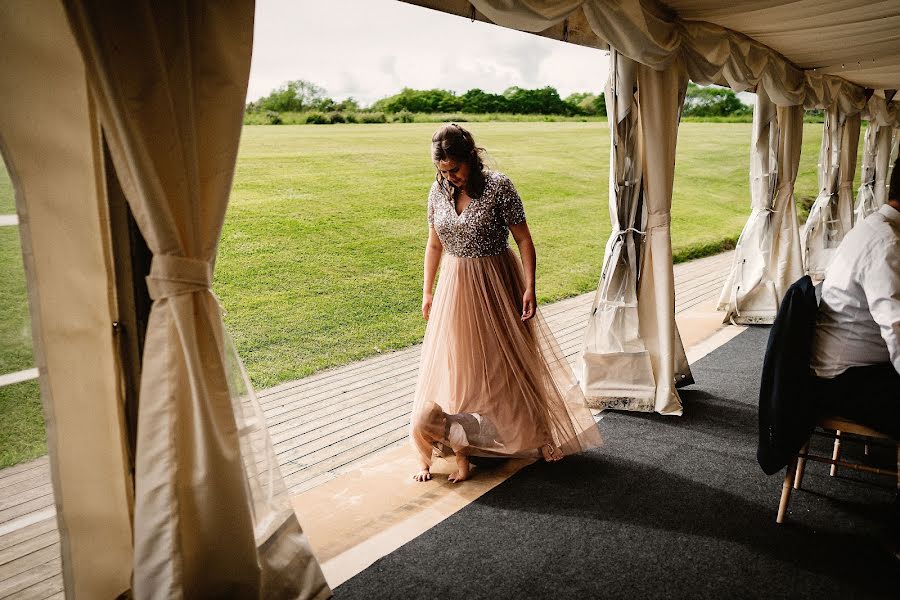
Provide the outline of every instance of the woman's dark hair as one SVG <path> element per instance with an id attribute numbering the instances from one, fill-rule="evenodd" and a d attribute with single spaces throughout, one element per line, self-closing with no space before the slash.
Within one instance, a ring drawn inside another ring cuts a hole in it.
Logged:
<path id="1" fill-rule="evenodd" d="M 434 163 L 450 159 L 460 162 L 468 163 L 470 171 L 466 186 L 466 192 L 472 198 L 480 198 L 484 191 L 485 183 L 484 167 L 482 156 L 484 149 L 477 146 L 471 133 L 453 122 L 442 127 L 432 137 L 432 158 Z M 453 198 L 454 187 L 438 171 L 436 177 L 441 189 L 448 197 Z"/>

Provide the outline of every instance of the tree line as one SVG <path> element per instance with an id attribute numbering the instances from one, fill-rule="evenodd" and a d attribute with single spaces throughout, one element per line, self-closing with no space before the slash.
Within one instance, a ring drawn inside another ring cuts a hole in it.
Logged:
<path id="1" fill-rule="evenodd" d="M 398 93 L 378 100 L 368 107 L 363 107 L 352 97 L 339 101 L 329 98 L 324 88 L 302 79 L 287 82 L 266 96 L 247 105 L 248 113 L 351 113 L 458 113 L 481 114 L 503 113 L 529 115 L 606 116 L 604 93 L 580 92 L 562 98 L 556 89 L 550 86 L 532 89 L 513 86 L 500 93 L 493 93 L 475 88 L 460 94 L 450 90 L 438 89 L 419 90 L 405 87 Z M 752 112 L 750 107 L 742 103 L 731 89 L 715 86 L 702 87 L 691 83 L 687 90 L 683 115 L 698 117 L 714 117 L 748 114 Z"/>

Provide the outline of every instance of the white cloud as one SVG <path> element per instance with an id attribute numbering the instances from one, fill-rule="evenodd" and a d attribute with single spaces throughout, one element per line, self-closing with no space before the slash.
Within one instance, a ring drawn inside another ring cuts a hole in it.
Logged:
<path id="1" fill-rule="evenodd" d="M 305 79 L 324 87 L 335 100 L 352 96 L 365 103 L 398 92 L 402 87 L 450 89 L 459 92 L 475 87 L 499 93 L 511 85 L 531 87 L 555 86 L 563 97 L 575 91 L 600 91 L 608 74 L 606 53 L 454 16 L 393 0 L 294 0 L 257 0 L 254 53 L 247 99 L 257 99 L 288 80 Z"/>

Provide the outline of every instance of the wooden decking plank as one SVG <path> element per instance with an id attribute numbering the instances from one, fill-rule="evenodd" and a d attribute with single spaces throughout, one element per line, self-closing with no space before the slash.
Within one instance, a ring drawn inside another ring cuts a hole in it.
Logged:
<path id="1" fill-rule="evenodd" d="M 0 499 L 0 515 L 6 510 L 23 503 L 52 494 L 52 484 L 48 481 L 36 487 L 29 487 L 16 493 L 5 495 Z"/>
<path id="2" fill-rule="evenodd" d="M 716 300 L 719 298 L 722 286 L 725 282 L 716 282 L 718 285 L 711 285 L 706 289 L 704 293 L 698 293 L 683 297 L 676 306 L 676 314 L 683 312 L 696 305 L 712 300 Z"/>
<path id="3" fill-rule="evenodd" d="M 276 397 L 267 402 L 263 409 L 267 412 L 271 411 L 278 400 L 307 392 L 311 389 L 317 394 L 329 393 L 346 393 L 368 382 L 380 381 L 388 377 L 399 368 L 413 368 L 417 363 L 421 347 L 415 346 L 414 351 L 392 362 L 386 363 L 373 370 L 348 372 L 348 376 L 344 379 L 339 379 L 311 388 L 298 388 L 289 392 L 282 392 Z"/>
<path id="4" fill-rule="evenodd" d="M 369 423 L 363 423 L 352 427 L 353 436 L 335 436 L 333 442 L 322 445 L 314 449 L 300 447 L 296 447 L 279 454 L 279 462 L 303 468 L 308 468 L 324 462 L 352 447 L 362 442 L 375 438 L 404 424 L 408 427 L 410 420 L 410 411 L 399 414 L 383 415 Z M 290 465 L 288 469 L 294 468 Z"/>
<path id="5" fill-rule="evenodd" d="M 18 517 L 50 507 L 54 506 L 54 500 L 52 491 L 47 494 L 21 503 L 4 510 L 0 510 L 0 525 Z"/>
<path id="6" fill-rule="evenodd" d="M 2 550 L 0 550 L 0 566 L 27 555 L 47 547 L 59 543 L 59 532 L 55 529 L 43 533 Z"/>
<path id="7" fill-rule="evenodd" d="M 48 473 L 44 476 L 40 476 L 31 478 L 21 481 L 0 489 L 0 507 L 3 507 L 3 504 L 7 499 L 28 491 L 38 489 L 51 484 Z"/>
<path id="8" fill-rule="evenodd" d="M 283 437 L 283 432 L 296 427 L 299 423 L 323 419 L 327 421 L 332 414 L 340 412 L 347 408 L 363 405 L 367 406 L 394 397 L 397 392 L 404 393 L 407 389 L 415 386 L 417 375 L 414 371 L 388 385 L 368 385 L 365 391 L 360 391 L 356 394 L 343 396 L 340 400 L 324 399 L 311 406 L 307 405 L 292 410 L 278 417 L 278 422 L 270 426 L 270 434 L 272 438 L 280 441 Z M 303 398 L 297 401 L 302 402 Z"/>
<path id="9" fill-rule="evenodd" d="M 722 274 L 716 273 L 707 273 L 697 277 L 691 284 L 684 284 L 675 287 L 675 294 L 676 300 L 682 296 L 695 294 L 698 289 L 706 289 L 711 285 L 721 287 L 726 279 Z"/>
<path id="10" fill-rule="evenodd" d="M 279 457 L 280 464 L 288 462 L 298 465 L 303 465 L 308 468 L 313 465 L 320 465 L 315 467 L 315 471 L 329 470 L 321 465 L 322 461 L 339 454 L 348 446 L 347 441 L 368 437 L 374 439 L 386 431 L 390 431 L 396 427 L 409 425 L 411 412 L 411 402 L 406 406 L 397 407 L 392 411 L 387 412 L 368 422 L 357 423 L 352 426 L 337 431 L 332 434 L 321 439 L 313 440 L 306 444 L 300 444 L 289 450 L 285 457 Z"/>
<path id="11" fill-rule="evenodd" d="M 378 414 L 383 411 L 391 410 L 410 401 L 412 397 L 412 391 L 408 385 L 391 393 L 379 396 L 364 404 L 346 406 L 342 410 L 330 413 L 316 420 L 297 422 L 290 428 L 284 430 L 277 436 L 271 436 L 276 452 L 281 448 L 296 443 L 298 438 L 306 439 L 310 436 L 323 436 L 329 434 L 341 425 L 349 425 Z"/>
<path id="12" fill-rule="evenodd" d="M 50 475 L 49 468 L 43 468 L 30 471 L 24 471 L 9 477 L 4 480 L 4 484 L 0 484 L 0 496 L 10 495 L 32 487 L 38 487 L 50 481 Z"/>
<path id="13" fill-rule="evenodd" d="M 342 367 L 337 367 L 321 373 L 315 374 L 307 378 L 283 384 L 274 388 L 270 388 L 257 393 L 258 398 L 261 404 L 267 404 L 285 393 L 293 393 L 297 391 L 314 387 L 320 387 L 345 380 L 348 374 L 358 375 L 377 371 L 390 365 L 398 355 L 403 356 L 417 351 L 415 346 L 401 350 L 395 351 L 378 356 L 376 360 L 370 359 Z"/>
<path id="14" fill-rule="evenodd" d="M 298 463 L 291 461 L 282 466 L 282 472 L 289 479 L 288 488 L 292 485 L 289 480 L 298 477 L 297 473 L 304 471 L 313 475 L 317 473 L 334 469 L 353 460 L 347 456 L 359 457 L 363 456 L 374 448 L 380 448 L 383 440 L 395 434 L 405 438 L 408 434 L 409 419 L 398 419 L 381 425 L 352 439 L 348 439 L 337 447 L 324 449 L 318 454 L 305 457 L 304 462 Z"/>
<path id="15" fill-rule="evenodd" d="M 49 466 L 49 457 L 46 455 L 37 459 L 9 467 L 0 470 L 0 485 L 2 485 L 5 478 L 12 475 L 31 470 L 45 468 Z"/>
<path id="16" fill-rule="evenodd" d="M 62 577 L 60 576 L 52 576 L 20 591 L 15 594 L 15 600 L 47 600 L 62 593 L 64 588 Z"/>
<path id="17" fill-rule="evenodd" d="M 718 296 L 720 293 L 726 278 L 718 277 L 712 277 L 706 278 L 702 281 L 698 281 L 696 285 L 690 288 L 686 289 L 681 293 L 676 295 L 676 304 L 680 301 L 692 299 L 701 296 L 711 295 Z"/>
<path id="18" fill-rule="evenodd" d="M 323 401 L 327 402 L 339 397 L 344 398 L 352 397 L 361 390 L 375 386 L 390 385 L 391 382 L 401 379 L 406 380 L 410 379 L 414 380 L 417 376 L 419 362 L 418 357 L 399 367 L 393 372 L 388 371 L 377 378 L 360 380 L 345 389 L 341 389 L 317 391 L 313 394 L 307 395 L 300 394 L 290 398 L 284 398 L 282 403 L 278 408 L 265 411 L 266 421 L 273 427 L 277 425 L 283 421 L 287 412 L 298 416 L 318 409 Z"/>
<path id="19" fill-rule="evenodd" d="M 374 397 L 364 404 L 357 407 L 354 403 L 345 404 L 341 410 L 327 413 L 315 420 L 297 420 L 284 428 L 271 438 L 276 448 L 282 448 L 290 444 L 289 440 L 296 439 L 298 435 L 315 435 L 318 428 L 325 427 L 363 413 L 376 414 L 380 410 L 386 410 L 402 403 L 404 399 L 411 396 L 414 388 L 410 385 L 402 385 L 394 390 Z"/>
<path id="20" fill-rule="evenodd" d="M 406 444 L 408 443 L 407 435 L 402 431 L 394 439 L 386 441 L 381 445 L 367 449 L 358 456 L 349 460 L 345 463 L 308 479 L 304 479 L 294 485 L 288 490 L 292 494 L 298 494 L 312 488 L 336 477 L 343 473 L 353 469 L 359 460 L 364 459 L 386 449 Z"/>
<path id="21" fill-rule="evenodd" d="M 60 557 L 58 543 L 20 557 L 6 564 L 0 565 L 0 590 L 3 590 L 3 582 L 13 577 L 33 570 L 37 567 Z M 27 585 L 30 585 L 47 577 L 42 577 L 32 582 Z"/>
<path id="22" fill-rule="evenodd" d="M 374 452 L 401 442 L 408 437 L 408 425 L 403 425 L 394 430 L 387 433 L 380 437 L 374 438 L 348 448 L 340 454 L 333 457 L 324 465 L 326 470 L 336 470 L 346 466 L 357 460 L 370 456 Z M 294 492 L 296 487 L 311 477 L 319 473 L 312 473 L 307 469 L 299 469 L 285 474 L 285 481 L 289 491 Z"/>
<path id="23" fill-rule="evenodd" d="M 18 592 L 47 579 L 55 576 L 61 578 L 61 559 L 57 556 L 49 559 L 42 563 L 29 568 L 7 576 L 0 571 L 0 599 L 11 598 Z"/>
<path id="24" fill-rule="evenodd" d="M 55 516 L 24 527 L 23 527 L 0 537 L 0 551 L 1 551 L 50 531 L 57 532 L 57 522 Z"/>
<path id="25" fill-rule="evenodd" d="M 49 464 L 25 471 L 20 471 L 14 474 L 8 476 L 0 480 L 0 494 L 6 494 L 5 490 L 13 486 L 26 482 L 33 482 L 28 485 L 39 485 L 41 481 L 50 481 Z"/>

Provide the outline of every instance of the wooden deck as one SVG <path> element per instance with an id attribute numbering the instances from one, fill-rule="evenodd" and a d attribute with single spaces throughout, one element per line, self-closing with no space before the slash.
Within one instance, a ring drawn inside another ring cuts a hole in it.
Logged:
<path id="1" fill-rule="evenodd" d="M 300 493 L 335 477 L 374 452 L 403 443 L 406 437 L 417 370 L 420 346 L 381 355 L 262 391 L 258 394 L 285 480 L 292 494 Z M 0 598 L 20 598 L 39 599 L 63 597 L 58 535 L 47 456 L 0 471 Z M 675 266 L 676 313 L 686 312 L 717 297 L 724 283 L 734 254 L 730 252 Z M 542 307 L 542 311 L 566 356 L 573 362 L 579 350 L 583 331 L 593 292 Z"/>

